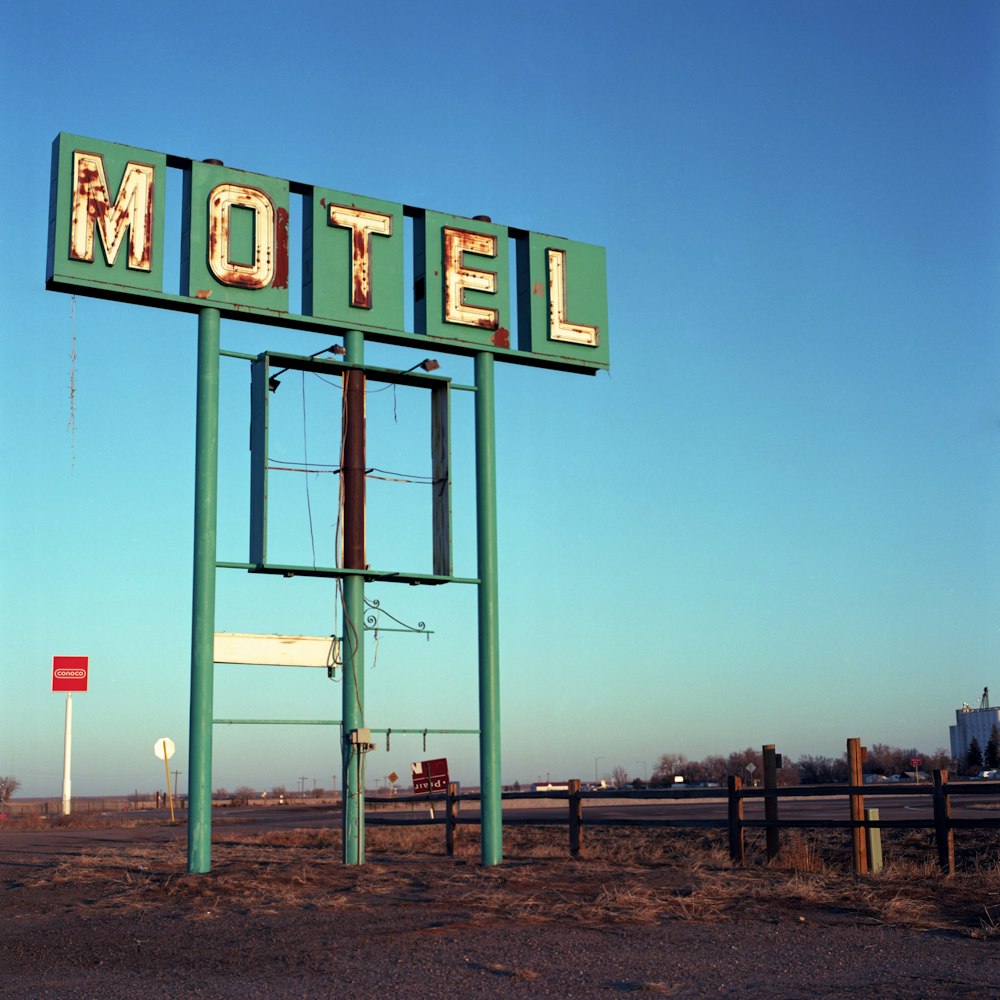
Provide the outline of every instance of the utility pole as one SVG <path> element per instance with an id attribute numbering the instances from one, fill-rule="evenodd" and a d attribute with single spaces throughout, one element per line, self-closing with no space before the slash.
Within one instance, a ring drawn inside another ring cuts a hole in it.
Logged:
<path id="1" fill-rule="evenodd" d="M 300 799 L 304 799 L 304 795 L 305 783 L 307 779 L 305 776 L 300 776 L 298 780 L 300 785 Z"/>
<path id="2" fill-rule="evenodd" d="M 172 772 L 174 779 L 174 791 L 175 795 L 179 795 L 179 786 L 178 781 L 179 777 L 182 772 L 178 770 Z"/>

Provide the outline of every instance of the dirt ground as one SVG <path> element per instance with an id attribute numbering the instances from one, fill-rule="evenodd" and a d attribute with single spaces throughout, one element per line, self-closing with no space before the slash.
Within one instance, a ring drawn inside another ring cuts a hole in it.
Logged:
<path id="1" fill-rule="evenodd" d="M 608 997 L 632 992 L 680 997 L 842 997 L 863 991 L 881 997 L 1000 997 L 1000 875 L 994 862 L 945 879 L 927 862 L 902 861 L 879 877 L 856 879 L 812 842 L 791 843 L 780 865 L 733 868 L 719 845 L 702 835 L 593 831 L 583 860 L 567 859 L 562 839 L 550 830 L 516 828 L 505 831 L 505 863 L 483 869 L 470 833 L 454 858 L 443 855 L 438 833 L 368 828 L 366 865 L 343 867 L 337 830 L 297 830 L 254 836 L 216 825 L 212 874 L 187 876 L 183 832 L 154 824 L 135 830 L 0 830 L 0 997 L 303 997 Z"/>

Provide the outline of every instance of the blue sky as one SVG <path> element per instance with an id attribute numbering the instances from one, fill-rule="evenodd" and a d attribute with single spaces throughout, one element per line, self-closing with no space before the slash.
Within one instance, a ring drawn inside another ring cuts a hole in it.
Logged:
<path id="1" fill-rule="evenodd" d="M 2 478 L 0 772 L 19 776 L 25 795 L 59 794 L 64 700 L 47 689 L 53 653 L 90 654 L 92 689 L 74 700 L 74 794 L 118 793 L 163 785 L 152 742 L 165 734 L 177 743 L 176 769 L 187 768 L 196 321 L 189 315 L 44 291 L 51 140 L 60 130 L 467 216 L 473 216 L 607 247 L 611 372 L 593 377 L 497 365 L 501 675 L 504 781 L 648 771 L 666 750 L 697 756 L 773 742 L 787 755 L 841 753 L 847 736 L 931 750 L 946 745 L 953 709 L 999 683 L 998 250 L 1000 152 L 995 128 L 1000 10 L 992 3 L 509 3 L 490 10 L 448 3 L 172 5 L 171 14 L 110 3 L 98 29 L 78 30 L 70 3 L 11 9 L 0 64 L 5 100 L 0 177 L 10 195 L 0 245 L 6 375 L 0 411 L 7 474 Z M 382 587 L 367 591 L 398 618 L 426 621 L 432 639 L 386 633 L 368 644 L 366 722 L 374 728 L 473 728 L 477 723 L 475 596 L 471 587 Z M 216 727 L 214 785 L 329 784 L 340 767 L 333 728 Z M 324 634 L 339 628 L 332 584 L 219 572 L 219 630 Z M 217 667 L 217 717 L 340 718 L 340 686 L 309 671 Z M 241 361 L 223 361 L 220 559 L 246 558 L 248 372 Z M 386 392 L 370 398 L 370 446 L 391 468 L 424 471 L 422 401 Z M 373 485 L 369 544 L 382 560 L 417 558 L 426 501 L 414 486 Z M 472 402 L 454 403 L 456 571 L 475 574 Z M 330 387 L 290 379 L 278 395 L 291 448 L 302 448 L 303 389 L 310 461 L 337 454 L 322 422 L 340 403 Z M 319 336 L 223 322 L 223 348 L 311 353 L 325 346 Z M 463 783 L 477 782 L 475 738 L 430 736 L 426 756 L 447 756 Z M 304 481 L 288 485 L 282 542 L 300 553 L 310 544 Z M 425 756 L 420 737 L 396 736 L 369 761 L 369 781 Z M 322 476 L 309 479 L 316 546 L 333 545 Z M 406 369 L 422 355 L 370 345 L 367 360 Z M 439 354 L 444 373 L 471 383 L 469 362 Z"/>

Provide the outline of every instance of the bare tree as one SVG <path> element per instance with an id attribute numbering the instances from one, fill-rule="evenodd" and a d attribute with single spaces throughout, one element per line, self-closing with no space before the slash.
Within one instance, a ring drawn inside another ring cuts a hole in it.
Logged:
<path id="1" fill-rule="evenodd" d="M 15 792 L 21 787 L 19 780 L 12 776 L 0 776 L 0 806 L 10 800 Z"/>
<path id="2" fill-rule="evenodd" d="M 670 785 L 674 784 L 674 776 L 683 775 L 688 771 L 688 759 L 684 754 L 669 752 L 661 755 L 654 771 L 653 784 Z"/>
<path id="3" fill-rule="evenodd" d="M 622 787 L 628 782 L 627 774 L 624 768 L 620 765 L 612 769 L 612 781 L 615 787 Z"/>

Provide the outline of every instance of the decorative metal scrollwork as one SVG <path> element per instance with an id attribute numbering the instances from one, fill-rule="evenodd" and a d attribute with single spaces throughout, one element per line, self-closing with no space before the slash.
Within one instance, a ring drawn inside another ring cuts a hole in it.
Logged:
<path id="1" fill-rule="evenodd" d="M 419 621 L 416 626 L 409 625 L 380 607 L 380 602 L 376 599 L 364 598 L 368 610 L 365 617 L 365 630 L 402 631 L 430 634 L 423 621 Z M 379 627 L 379 615 L 384 615 L 402 627 L 402 629 L 388 629 Z"/>

